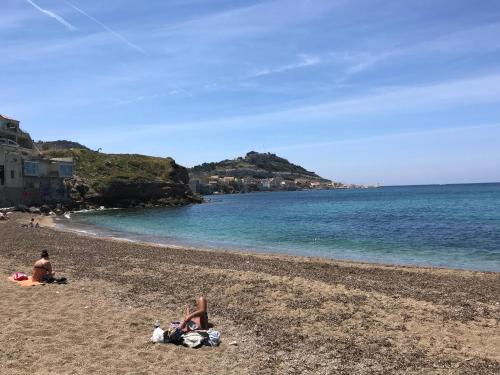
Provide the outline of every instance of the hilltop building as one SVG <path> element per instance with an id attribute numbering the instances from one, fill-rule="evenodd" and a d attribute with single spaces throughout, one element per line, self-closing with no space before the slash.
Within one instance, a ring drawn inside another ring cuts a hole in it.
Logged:
<path id="1" fill-rule="evenodd" d="M 65 183 L 65 179 L 73 177 L 74 164 L 72 159 L 52 159 L 44 157 L 33 142 L 29 134 L 21 130 L 19 121 L 0 115 L 0 207 L 13 206 L 19 204 L 31 205 L 38 204 L 63 202 L 69 200 L 68 189 Z"/>

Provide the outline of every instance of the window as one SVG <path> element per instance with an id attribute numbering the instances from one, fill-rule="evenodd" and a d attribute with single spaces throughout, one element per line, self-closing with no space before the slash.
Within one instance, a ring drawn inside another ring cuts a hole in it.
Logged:
<path id="1" fill-rule="evenodd" d="M 38 162 L 24 161 L 24 175 L 27 176 L 31 176 L 38 177 L 39 175 L 39 164 Z"/>
<path id="2" fill-rule="evenodd" d="M 13 179 L 15 178 L 15 171 L 13 170 L 12 169 L 10 175 L 12 180 Z"/>
<path id="3" fill-rule="evenodd" d="M 59 176 L 62 177 L 73 177 L 73 165 L 71 164 L 61 164 L 63 163 L 59 164 Z"/>
<path id="4" fill-rule="evenodd" d="M 4 170 L 4 166 L 2 165 L 0 165 L 0 187 L 2 184 L 3 186 L 5 181 Z"/>

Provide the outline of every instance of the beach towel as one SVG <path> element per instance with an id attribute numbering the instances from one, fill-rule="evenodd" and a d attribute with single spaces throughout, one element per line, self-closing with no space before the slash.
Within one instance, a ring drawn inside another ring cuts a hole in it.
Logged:
<path id="1" fill-rule="evenodd" d="M 31 276 L 28 276 L 28 279 L 19 281 L 15 280 L 13 276 L 9 276 L 8 279 L 13 282 L 14 282 L 23 287 L 35 286 L 39 285 L 43 285 L 45 284 L 35 281 L 33 281 Z"/>

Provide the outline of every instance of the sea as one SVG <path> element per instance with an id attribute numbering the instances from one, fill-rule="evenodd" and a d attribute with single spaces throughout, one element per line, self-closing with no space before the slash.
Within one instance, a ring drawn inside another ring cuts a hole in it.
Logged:
<path id="1" fill-rule="evenodd" d="M 230 195 L 206 196 L 206 203 L 172 208 L 158 208 L 107 210 L 72 214 L 70 219 L 58 224 L 70 229 L 97 235 L 140 241 L 200 248 L 213 248 L 277 254 L 284 254 L 389 264 L 412 265 L 500 272 L 500 183 L 486 184 L 470 184 L 384 187 L 364 189 L 275 192 L 264 192 Z"/>

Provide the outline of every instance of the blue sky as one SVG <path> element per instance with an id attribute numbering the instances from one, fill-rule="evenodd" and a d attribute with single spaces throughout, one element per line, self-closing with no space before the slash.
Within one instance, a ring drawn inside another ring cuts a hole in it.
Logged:
<path id="1" fill-rule="evenodd" d="M 250 150 L 273 152 L 333 180 L 358 183 L 411 184 L 500 181 L 500 2 L 496 0 L 471 1 L 409 0 L 402 1 L 326 0 L 229 1 L 221 0 L 106 0 L 0 0 L 0 80 L 0 113 L 19 119 L 36 140 L 70 139 L 107 152 L 171 156 L 184 166 L 240 156 Z"/>

